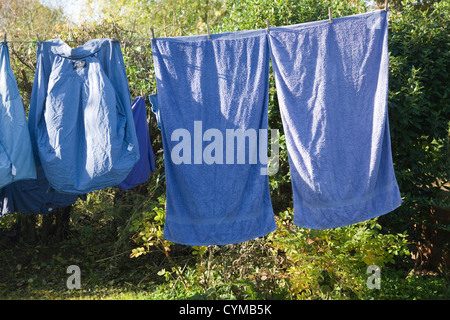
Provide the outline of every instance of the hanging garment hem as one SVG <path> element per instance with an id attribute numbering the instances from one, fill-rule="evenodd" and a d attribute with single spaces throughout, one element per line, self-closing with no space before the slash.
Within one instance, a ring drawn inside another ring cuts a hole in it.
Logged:
<path id="1" fill-rule="evenodd" d="M 403 203 L 397 183 L 393 182 L 391 187 L 382 192 L 380 192 L 368 199 L 363 198 L 361 202 L 350 204 L 346 206 L 341 206 L 333 208 L 312 208 L 307 206 L 299 199 L 293 202 L 298 204 L 294 206 L 294 224 L 299 227 L 310 229 L 329 229 L 346 226 L 365 221 L 370 220 L 388 213 L 399 207 Z"/>
<path id="2" fill-rule="evenodd" d="M 276 230 L 277 228 L 274 215 L 261 214 L 259 217 L 252 219 L 235 221 L 228 223 L 220 223 L 204 225 L 190 224 L 182 224 L 166 221 L 164 228 L 164 232 L 163 236 L 166 240 L 183 245 L 193 246 L 220 245 L 235 244 L 262 237 Z M 192 235 L 197 235 L 198 239 L 194 241 Z M 234 236 L 230 236 L 229 230 L 233 231 Z M 263 228 L 260 226 L 266 226 Z"/>

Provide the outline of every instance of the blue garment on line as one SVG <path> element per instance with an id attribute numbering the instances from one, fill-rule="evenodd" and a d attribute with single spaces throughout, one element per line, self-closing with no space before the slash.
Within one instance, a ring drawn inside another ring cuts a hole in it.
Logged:
<path id="1" fill-rule="evenodd" d="M 264 30 L 213 35 L 209 41 L 206 36 L 159 38 L 152 45 L 158 94 L 150 98 L 162 132 L 166 179 L 166 217 L 163 235 L 167 240 L 186 245 L 221 245 L 241 242 L 266 235 L 276 229 L 275 220 L 270 198 L 268 176 L 261 174 L 261 170 L 267 168 L 262 159 L 253 164 L 249 160 L 250 143 L 242 144 L 230 139 L 230 150 L 226 150 L 226 130 L 244 130 L 256 133 L 257 142 L 267 138 L 258 137 L 259 129 L 268 129 L 268 85 L 269 55 L 266 34 Z M 238 155 L 245 151 L 246 160 L 244 164 L 239 164 Z M 267 157 L 267 140 L 263 152 Z"/>
<path id="2" fill-rule="evenodd" d="M 41 42 L 37 49 L 37 67 L 31 97 L 28 123 L 32 144 L 38 164 L 42 166 L 51 187 L 60 193 L 83 194 L 95 190 L 118 185 L 126 178 L 139 158 L 139 148 L 131 108 L 131 99 L 121 50 L 118 42 L 108 39 L 94 39 L 75 49 L 71 48 L 60 39 Z"/>
<path id="3" fill-rule="evenodd" d="M 82 195 L 64 194 L 52 191 L 46 178 L 42 166 L 36 166 L 37 178 L 35 179 L 22 180 L 11 183 L 0 190 L 0 217 L 4 215 L 19 212 L 25 214 L 41 214 L 45 215 L 59 208 L 70 206 L 75 203 L 78 199 L 86 200 L 86 195 Z"/>
<path id="4" fill-rule="evenodd" d="M 144 97 L 137 97 L 133 102 L 131 106 L 139 145 L 140 154 L 140 158 L 126 178 L 119 186 L 122 190 L 127 190 L 147 181 L 151 175 L 151 173 L 155 171 L 155 156 L 153 152 L 147 120 L 147 115 L 145 101 Z"/>
<path id="5" fill-rule="evenodd" d="M 19 92 L 17 83 L 10 65 L 9 49 L 6 43 L 2 42 L 0 45 L 0 188 L 13 182 L 24 179 L 36 179 L 36 171 L 26 117 L 22 100 Z"/>
<path id="6" fill-rule="evenodd" d="M 323 229 L 344 226 L 374 218 L 396 209 L 402 202 L 394 172 L 391 151 L 387 106 L 388 82 L 387 13 L 383 10 L 374 12 L 333 19 L 333 23 L 322 21 L 291 26 L 271 28 L 269 38 L 272 61 L 290 164 L 294 205 L 294 222 L 297 226 L 315 229 Z"/>

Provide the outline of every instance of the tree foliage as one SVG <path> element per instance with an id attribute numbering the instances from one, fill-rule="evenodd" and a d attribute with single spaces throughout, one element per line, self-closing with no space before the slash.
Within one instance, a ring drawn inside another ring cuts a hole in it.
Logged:
<path id="1" fill-rule="evenodd" d="M 433 206 L 448 206 L 448 184 L 450 180 L 449 143 L 450 112 L 449 97 L 450 48 L 448 40 L 449 28 L 450 5 L 446 0 L 434 4 L 434 9 L 418 10 L 406 5 L 401 12 L 393 11 L 390 15 L 390 30 L 389 37 L 390 59 L 389 110 L 393 156 L 395 169 L 401 192 L 404 196 L 405 203 L 397 212 L 399 216 L 397 221 L 392 215 L 389 219 L 392 225 L 398 223 L 397 228 L 410 229 L 415 225 L 430 221 L 429 217 Z M 386 216 L 385 223 L 389 223 Z"/>

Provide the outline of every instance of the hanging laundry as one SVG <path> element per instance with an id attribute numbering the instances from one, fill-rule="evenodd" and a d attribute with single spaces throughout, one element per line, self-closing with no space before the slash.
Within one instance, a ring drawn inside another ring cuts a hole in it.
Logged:
<path id="1" fill-rule="evenodd" d="M 124 181 L 118 187 L 124 190 L 127 190 L 132 188 L 139 184 L 146 182 L 155 170 L 155 156 L 153 152 L 147 120 L 147 115 L 145 101 L 144 97 L 137 97 L 133 102 L 131 107 L 140 151 L 140 158 Z"/>
<path id="2" fill-rule="evenodd" d="M 167 240 L 186 245 L 219 245 L 236 243 L 263 236 L 276 229 L 269 189 L 268 176 L 261 173 L 267 166 L 264 158 L 267 154 L 267 134 L 258 134 L 268 129 L 268 85 L 269 55 L 265 30 L 211 35 L 211 40 L 204 36 L 168 38 L 158 38 L 152 46 L 158 94 L 150 97 L 153 111 L 156 115 L 162 132 L 166 180 L 166 217 L 163 235 Z M 265 145 L 259 152 L 263 156 L 257 161 L 258 145 Z"/>
<path id="3" fill-rule="evenodd" d="M 322 21 L 283 27 L 270 28 L 269 40 L 279 102 L 289 158 L 293 191 L 294 209 L 294 222 L 297 226 L 315 229 L 323 229 L 344 226 L 374 218 L 396 209 L 402 202 L 393 167 L 390 140 L 387 106 L 388 84 L 387 12 L 385 10 L 333 19 L 333 23 Z"/>
<path id="4" fill-rule="evenodd" d="M 60 40 L 44 41 L 38 46 L 36 72 L 31 97 L 28 123 L 34 152 L 42 166 L 51 187 L 58 192 L 82 194 L 95 190 L 118 185 L 126 178 L 139 158 L 139 148 L 131 108 L 131 99 L 122 55 L 119 42 L 108 39 L 94 39 L 75 49 L 71 49 L 67 44 Z"/>
<path id="5" fill-rule="evenodd" d="M 36 166 L 37 179 L 21 180 L 10 184 L 1 189 L 0 190 L 0 217 L 4 215 L 19 212 L 25 214 L 41 214 L 45 215 L 59 208 L 71 206 L 79 199 L 86 200 L 86 195 L 79 195 L 60 193 L 52 190 L 45 176 L 42 166 Z"/>
<path id="6" fill-rule="evenodd" d="M 10 63 L 9 49 L 5 42 L 1 42 L 0 45 L 0 188 L 13 182 L 24 179 L 36 179 L 36 171 L 24 107 Z"/>

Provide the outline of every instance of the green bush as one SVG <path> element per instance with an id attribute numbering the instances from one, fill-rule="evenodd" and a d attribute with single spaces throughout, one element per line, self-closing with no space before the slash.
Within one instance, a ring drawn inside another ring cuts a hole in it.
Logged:
<path id="1" fill-rule="evenodd" d="M 286 271 L 284 276 L 289 287 L 289 291 L 294 298 L 305 299 L 337 299 L 362 298 L 368 291 L 366 283 L 368 277 L 367 268 L 372 265 L 376 265 L 382 270 L 389 265 L 393 265 L 397 263 L 398 258 L 404 258 L 409 255 L 408 244 L 405 234 L 382 234 L 380 225 L 375 219 L 345 227 L 323 230 L 315 230 L 299 228 L 291 224 L 292 216 L 287 210 L 278 221 L 278 231 L 268 238 L 272 246 L 284 255 L 283 267 Z"/>
<path id="2" fill-rule="evenodd" d="M 407 6 L 401 11 L 390 12 L 390 28 L 389 39 L 390 57 L 389 112 L 393 154 L 397 178 L 402 192 L 405 196 L 406 205 L 402 206 L 412 208 L 414 203 L 421 207 L 427 207 L 435 200 L 443 184 L 450 180 L 449 153 L 448 144 L 449 140 L 450 110 L 449 99 L 450 45 L 448 40 L 449 28 L 450 4 L 447 0 L 434 4 L 435 10 L 422 11 L 416 10 L 411 6 Z"/>
<path id="3" fill-rule="evenodd" d="M 171 243 L 163 238 L 163 231 L 165 219 L 165 196 L 160 196 L 157 202 L 153 201 L 150 202 L 151 211 L 144 210 L 138 211 L 137 210 L 138 216 L 132 216 L 129 221 L 129 225 L 126 231 L 134 235 L 133 240 L 139 246 L 131 250 L 133 251 L 129 257 L 136 258 L 151 251 L 151 249 L 156 248 L 162 251 L 167 255 L 170 250 Z"/>
<path id="4" fill-rule="evenodd" d="M 436 206 L 449 208 L 450 154 L 449 144 L 450 122 L 449 88 L 450 48 L 448 37 L 449 32 L 450 2 L 440 1 L 433 4 L 433 8 L 422 11 L 414 7 L 411 1 L 403 1 L 402 11 L 394 10 L 390 11 L 389 46 L 390 59 L 389 90 L 389 112 L 394 168 L 404 202 L 396 211 L 380 218 L 380 223 L 384 225 L 388 231 L 397 232 L 407 231 L 412 241 L 416 243 L 416 250 L 420 250 L 418 242 L 431 242 L 430 234 L 446 232 L 447 236 L 443 235 L 447 240 L 440 244 L 434 243 L 428 244 L 430 250 L 432 245 L 444 248 L 443 252 L 435 253 L 444 256 L 448 253 L 449 239 L 444 220 L 437 220 L 433 216 Z"/>

